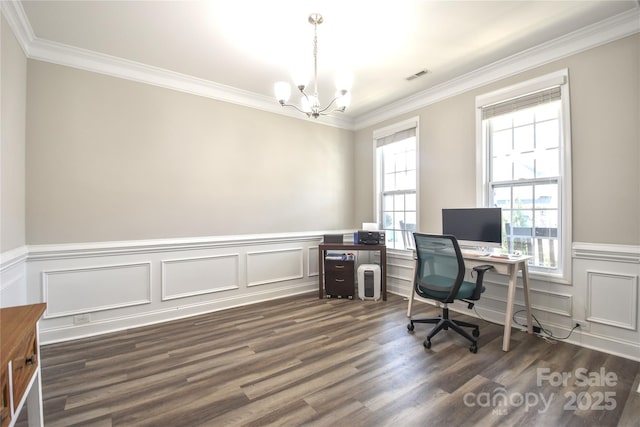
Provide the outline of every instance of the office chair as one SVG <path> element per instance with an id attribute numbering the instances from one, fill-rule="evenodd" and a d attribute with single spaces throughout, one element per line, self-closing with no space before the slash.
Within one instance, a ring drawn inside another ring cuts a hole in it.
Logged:
<path id="1" fill-rule="evenodd" d="M 489 265 L 478 266 L 473 269 L 477 275 L 475 284 L 464 280 L 466 270 L 463 258 L 456 237 L 449 235 L 432 235 L 413 232 L 417 257 L 416 262 L 414 282 L 415 292 L 421 297 L 438 301 L 443 304 L 443 315 L 437 318 L 411 319 L 407 327 L 411 333 L 414 329 L 414 323 L 432 323 L 436 325 L 428 334 L 423 344 L 425 348 L 430 349 L 433 336 L 443 329 L 447 330 L 450 328 L 471 341 L 470 351 L 477 354 L 477 338 L 479 334 L 479 326 L 468 322 L 454 320 L 449 318 L 448 304 L 453 302 L 457 299 L 468 303 L 469 310 L 473 307 L 472 301 L 478 300 L 485 289 L 482 283 L 485 272 L 493 267 Z M 472 328 L 472 336 L 462 328 Z"/>

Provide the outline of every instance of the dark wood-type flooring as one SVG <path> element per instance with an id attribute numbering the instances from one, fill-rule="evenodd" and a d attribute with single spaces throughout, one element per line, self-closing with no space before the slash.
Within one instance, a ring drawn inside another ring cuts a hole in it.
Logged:
<path id="1" fill-rule="evenodd" d="M 146 327 L 41 347 L 45 427 L 66 426 L 393 426 L 597 426 L 636 425 L 640 424 L 640 363 L 561 342 L 554 343 L 514 330 L 510 352 L 501 351 L 503 326 L 477 320 L 481 327 L 478 354 L 470 353 L 468 343 L 452 331 L 443 331 L 433 339 L 431 351 L 423 348 L 423 339 L 432 325 L 417 324 L 414 333 L 407 332 L 406 301 L 398 295 L 389 295 L 388 302 L 339 299 L 320 300 L 313 293 L 246 306 Z M 418 302 L 415 314 L 438 315 L 438 309 Z M 565 372 L 573 375 L 562 385 L 542 378 L 544 372 L 552 379 Z M 583 381 L 587 376 L 600 377 L 609 376 L 609 385 Z M 452 312 L 452 317 L 476 320 Z"/>

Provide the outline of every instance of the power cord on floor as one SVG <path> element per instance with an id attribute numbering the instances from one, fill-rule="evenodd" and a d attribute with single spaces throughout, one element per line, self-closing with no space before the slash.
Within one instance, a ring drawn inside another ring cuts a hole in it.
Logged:
<path id="1" fill-rule="evenodd" d="M 478 311 L 477 310 L 475 306 L 474 304 L 473 309 L 474 312 L 478 318 L 489 323 L 494 323 L 495 325 L 495 322 L 492 322 L 482 317 Z"/>
<path id="2" fill-rule="evenodd" d="M 549 330 L 544 328 L 538 319 L 532 313 L 532 319 L 538 325 L 533 327 L 535 333 L 536 333 L 542 338 L 551 343 L 556 343 L 553 341 L 559 341 L 568 339 L 572 335 L 573 331 L 579 327 L 579 325 L 576 325 L 570 330 L 568 335 L 564 337 L 557 337 Z M 516 316 L 521 313 L 525 312 L 525 310 L 519 310 L 513 314 L 512 318 L 513 322 L 522 327 L 526 329 L 528 324 L 519 322 Z M 475 305 L 472 307 L 475 314 L 479 319 L 489 323 L 497 324 L 497 323 L 484 318 L 477 310 Z"/>
<path id="3" fill-rule="evenodd" d="M 579 327 L 577 324 L 570 330 L 567 336 L 563 337 L 557 337 L 549 330 L 545 329 L 537 318 L 532 313 L 532 318 L 534 322 L 538 325 L 537 327 L 538 331 L 536 331 L 541 337 L 548 340 L 549 339 L 557 341 L 565 340 L 569 338 L 572 334 L 575 329 Z M 527 324 L 519 322 L 516 316 L 521 313 L 525 312 L 525 310 L 520 310 L 515 312 L 512 319 L 517 325 L 527 328 Z M 534 332 L 536 328 L 534 325 Z"/>
<path id="4" fill-rule="evenodd" d="M 544 328 L 538 319 L 532 313 L 532 319 L 538 326 L 533 326 L 534 332 L 547 341 L 553 343 L 556 341 L 566 340 L 572 335 L 573 331 L 579 327 L 579 325 L 576 325 L 570 330 L 568 335 L 564 337 L 558 337 L 554 336 L 553 332 L 549 330 Z M 515 312 L 512 318 L 515 324 L 522 327 L 526 329 L 528 324 L 519 322 L 516 316 L 521 313 L 525 312 L 525 310 L 520 310 Z M 476 316 L 480 319 L 489 323 L 496 323 L 486 319 L 479 313 L 474 304 L 473 309 Z"/>

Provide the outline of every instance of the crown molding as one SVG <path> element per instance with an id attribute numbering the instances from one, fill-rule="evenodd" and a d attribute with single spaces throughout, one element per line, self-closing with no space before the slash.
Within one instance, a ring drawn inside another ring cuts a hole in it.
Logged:
<path id="1" fill-rule="evenodd" d="M 15 36 L 23 51 L 28 58 L 29 55 L 29 46 L 35 37 L 31 26 L 20 2 L 13 0 L 8 1 L 0 1 L 0 11 L 7 21 Z"/>
<path id="2" fill-rule="evenodd" d="M 359 130 L 397 116 L 420 109 L 432 104 L 508 77 L 599 46 L 640 32 L 640 8 L 636 8 L 583 28 L 566 35 L 513 55 L 429 89 L 415 94 L 383 107 L 357 117 L 355 121 L 354 130 Z"/>
<path id="3" fill-rule="evenodd" d="M 273 98 L 210 81 L 137 62 L 124 59 L 39 38 L 35 36 L 21 2 L 13 1 L 1 1 L 2 12 L 14 33 L 27 58 L 56 64 L 147 84 L 226 102 L 324 125 L 348 129 L 353 129 L 353 119 L 347 116 L 324 116 L 322 120 L 311 119 L 293 110 L 284 109 Z"/>
<path id="4" fill-rule="evenodd" d="M 210 81 L 152 66 L 120 58 L 37 38 L 29 44 L 29 58 L 97 73 L 165 88 L 264 111 L 309 121 L 316 123 L 314 119 L 310 119 L 298 113 L 285 111 L 273 98 Z M 317 123 L 336 127 L 352 127 L 352 122 L 337 117 L 327 116 Z"/>
<path id="5" fill-rule="evenodd" d="M 20 1 L 0 1 L 2 11 L 27 57 L 34 59 L 170 89 L 315 123 L 350 130 L 359 130 L 397 116 L 423 108 L 431 104 L 493 82 L 636 33 L 640 31 L 640 7 L 607 19 L 564 36 L 519 53 L 434 87 L 354 118 L 346 115 L 336 116 L 326 116 L 320 121 L 308 118 L 293 110 L 283 108 L 270 97 L 175 72 L 120 58 L 41 39 L 35 36 Z"/>

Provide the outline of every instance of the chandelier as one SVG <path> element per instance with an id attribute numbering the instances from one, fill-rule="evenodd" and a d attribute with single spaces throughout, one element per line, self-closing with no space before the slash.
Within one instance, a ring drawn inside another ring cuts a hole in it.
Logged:
<path id="1" fill-rule="evenodd" d="M 291 95 L 291 85 L 286 82 L 279 82 L 275 83 L 274 88 L 275 96 L 281 106 L 292 107 L 309 117 L 317 118 L 321 115 L 327 115 L 335 111 L 344 112 L 350 101 L 350 94 L 348 90 L 344 88 L 339 88 L 334 97 L 325 107 L 321 106 L 318 94 L 317 61 L 317 28 L 323 21 L 322 15 L 316 13 L 309 15 L 308 22 L 314 26 L 313 52 L 314 64 L 314 91 L 312 95 L 305 92 L 306 84 L 298 84 L 297 88 L 301 94 L 301 98 L 300 107 L 287 103 Z"/>

